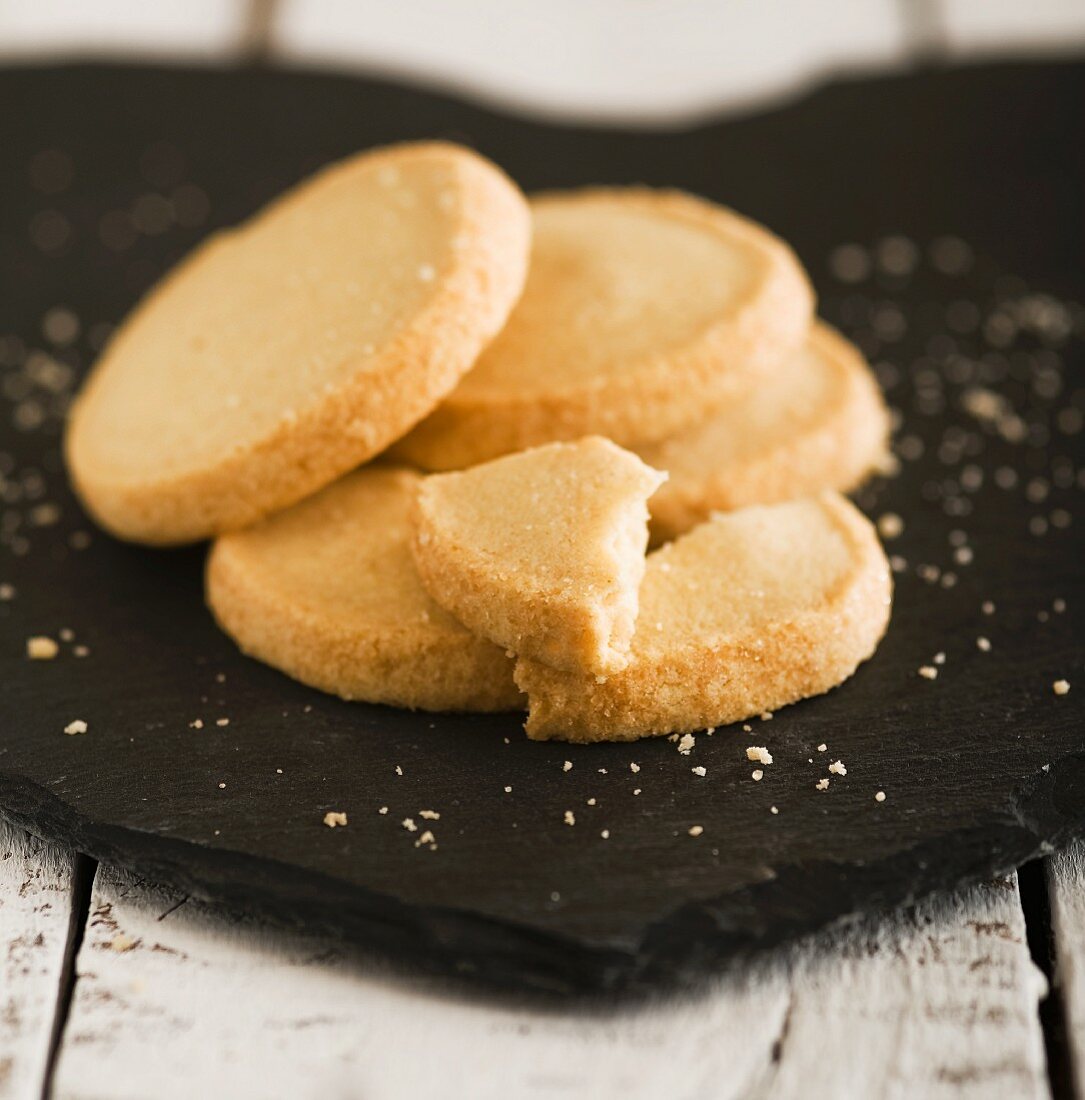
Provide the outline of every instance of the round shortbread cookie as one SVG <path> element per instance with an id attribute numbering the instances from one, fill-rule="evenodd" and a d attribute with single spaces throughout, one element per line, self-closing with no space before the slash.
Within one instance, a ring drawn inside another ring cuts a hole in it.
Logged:
<path id="1" fill-rule="evenodd" d="M 531 200 L 535 237 L 526 287 L 505 328 L 451 395 L 395 447 L 396 456 L 430 470 L 456 469 L 542 443 L 600 433 L 625 446 L 665 438 L 768 377 L 805 336 L 812 316 L 813 295 L 803 270 L 788 246 L 764 229 L 715 204 L 685 194 L 632 188 L 549 194 Z"/>
<path id="2" fill-rule="evenodd" d="M 220 626 L 250 655 L 311 686 L 349 699 L 429 710 L 497 711 L 524 707 L 512 679 L 512 661 L 501 648 L 475 636 L 432 601 L 422 587 L 410 558 L 411 512 L 420 476 L 412 471 L 376 465 L 354 472 L 308 499 L 249 528 L 219 537 L 211 548 L 206 571 L 206 599 Z"/>
<path id="3" fill-rule="evenodd" d="M 671 475 L 650 500 L 653 544 L 676 537 L 709 518 L 712 512 L 795 499 L 828 489 L 848 492 L 886 461 L 890 418 L 877 383 L 857 348 L 828 326 L 816 323 L 805 346 L 784 360 L 771 379 L 715 412 L 712 416 L 664 441 L 635 448 L 646 463 Z"/>
<path id="4" fill-rule="evenodd" d="M 388 446 L 433 408 L 456 384 L 502 325 L 523 287 L 530 244 L 530 219 L 524 198 L 502 172 L 480 156 L 452 144 L 428 143 L 380 149 L 333 165 L 290 191 L 242 226 L 211 237 L 161 282 L 121 326 L 96 366 L 73 409 L 66 441 L 67 461 L 78 492 L 97 522 L 121 537 L 154 544 L 182 543 L 237 528 L 306 496 Z"/>
<path id="5" fill-rule="evenodd" d="M 829 690 L 852 674 L 860 662 L 872 655 L 888 624 L 892 587 L 888 563 L 872 526 L 847 500 L 832 492 L 819 497 L 721 514 L 649 556 L 640 594 L 640 613 L 628 663 L 623 671 L 605 678 L 563 673 L 535 661 L 518 660 L 515 681 L 529 695 L 528 735 L 533 738 L 578 741 L 619 741 L 726 725 Z"/>

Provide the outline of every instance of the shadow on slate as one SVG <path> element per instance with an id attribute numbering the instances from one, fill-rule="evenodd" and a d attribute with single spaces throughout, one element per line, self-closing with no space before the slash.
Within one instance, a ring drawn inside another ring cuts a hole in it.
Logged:
<path id="1" fill-rule="evenodd" d="M 686 980 L 737 953 L 1011 869 L 1085 827 L 1082 623 L 1085 516 L 1073 514 L 1080 493 L 1085 229 L 1085 65 L 983 67 L 834 85 L 770 114 L 673 133 L 584 130 L 517 120 L 419 90 L 326 75 L 85 67 L 1 71 L 0 206 L 0 459 L 4 493 L 0 577 L 16 594 L 0 603 L 0 808 L 33 831 L 202 896 L 349 936 L 402 961 L 496 985 L 563 992 Z M 904 517 L 893 626 L 875 658 L 841 689 L 753 724 L 700 735 L 688 758 L 666 740 L 595 748 L 527 743 L 517 717 L 439 716 L 337 702 L 241 657 L 213 625 L 201 601 L 202 550 L 156 552 L 123 546 L 91 530 L 66 486 L 58 449 L 64 385 L 42 363 L 85 369 L 103 330 L 210 228 L 231 223 L 322 162 L 373 144 L 428 136 L 465 141 L 502 163 L 527 189 L 627 181 L 690 188 L 760 218 L 793 242 L 819 287 L 822 313 L 863 344 L 900 414 L 901 474 L 862 493 L 863 507 Z M 42 316 L 56 305 L 70 308 L 83 324 L 79 339 L 43 360 Z M 27 636 L 74 631 L 55 661 L 28 661 Z M 746 745 L 768 744 L 776 762 L 752 783 Z M 860 242 L 849 271 L 830 270 L 828 257 L 841 242 Z M 439 849 L 417 848 L 403 818 L 433 827 Z M 320 823 L 326 810 L 346 810 L 350 826 L 330 831 Z M 837 758 L 848 767 L 823 793 L 814 786 Z M 944 651 L 936 681 L 916 673 Z M 90 724 L 85 736 L 63 735 L 73 718 Z"/>

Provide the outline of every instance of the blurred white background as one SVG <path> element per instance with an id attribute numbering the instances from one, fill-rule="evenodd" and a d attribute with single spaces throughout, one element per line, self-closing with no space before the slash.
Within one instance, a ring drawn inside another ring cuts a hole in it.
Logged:
<path id="1" fill-rule="evenodd" d="M 293 64 L 404 75 L 521 109 L 569 118 L 651 124 L 680 121 L 763 102 L 835 72 L 901 68 L 920 60 L 964 61 L 992 57 L 1085 52 L 1085 0 L 0 0 L 0 63 L 45 59 L 110 58 L 221 62 L 247 55 Z"/>

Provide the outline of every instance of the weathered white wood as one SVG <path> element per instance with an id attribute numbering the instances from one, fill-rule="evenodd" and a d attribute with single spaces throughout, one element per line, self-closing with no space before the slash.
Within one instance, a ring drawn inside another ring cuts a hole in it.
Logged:
<path id="1" fill-rule="evenodd" d="M 1044 983 L 1030 961 L 1015 881 L 980 887 L 876 927 L 825 936 L 795 952 L 745 966 L 696 995 L 608 1011 L 558 1011 L 457 997 L 382 976 L 352 953 L 322 939 L 282 933 L 255 921 L 240 921 L 111 869 L 100 869 L 78 967 L 78 984 L 58 1067 L 55 1096 L 64 1098 L 176 1096 L 395 1098 L 462 1095 L 483 1100 L 512 1096 L 732 1097 L 813 1097 L 1047 1097 L 1042 1038 L 1035 1009 Z"/>
<path id="2" fill-rule="evenodd" d="M 1079 1100 L 1085 1100 L 1085 842 L 1079 842 L 1066 848 L 1048 861 L 1047 868 L 1052 917 L 1052 928 L 1056 971 L 1055 976 L 1063 1002 L 1074 1080 Z"/>
<path id="3" fill-rule="evenodd" d="M 0 820 L 0 1097 L 4 1100 L 37 1100 L 41 1093 L 49 1053 L 71 921 L 74 856 L 65 850 L 44 844 Z"/>

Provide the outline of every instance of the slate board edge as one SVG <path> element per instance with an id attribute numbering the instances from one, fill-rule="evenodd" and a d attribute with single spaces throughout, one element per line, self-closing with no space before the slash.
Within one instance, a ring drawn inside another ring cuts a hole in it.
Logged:
<path id="1" fill-rule="evenodd" d="M 0 771 L 0 815 L 46 841 L 57 842 L 241 913 L 256 913 L 279 924 L 346 939 L 390 962 L 395 970 L 484 987 L 494 992 L 527 991 L 549 997 L 632 995 L 698 984 L 730 961 L 833 926 L 911 905 L 939 892 L 1001 876 L 1085 834 L 1085 754 L 1071 752 L 1021 783 L 995 818 L 900 851 L 886 859 L 866 864 L 821 862 L 780 868 L 775 878 L 739 891 L 681 906 L 649 925 L 641 942 L 584 944 L 523 923 L 491 918 L 470 911 L 410 905 L 393 896 L 348 886 L 327 877 L 264 859 L 92 821 L 31 780 Z M 764 899 L 778 891 L 783 898 L 810 891 L 826 900 L 802 927 L 784 918 L 752 928 L 751 915 L 775 910 Z M 1068 812 L 1056 805 L 1055 792 L 1065 778 L 1073 805 Z M 826 881 L 835 877 L 836 890 L 825 890 Z"/>

